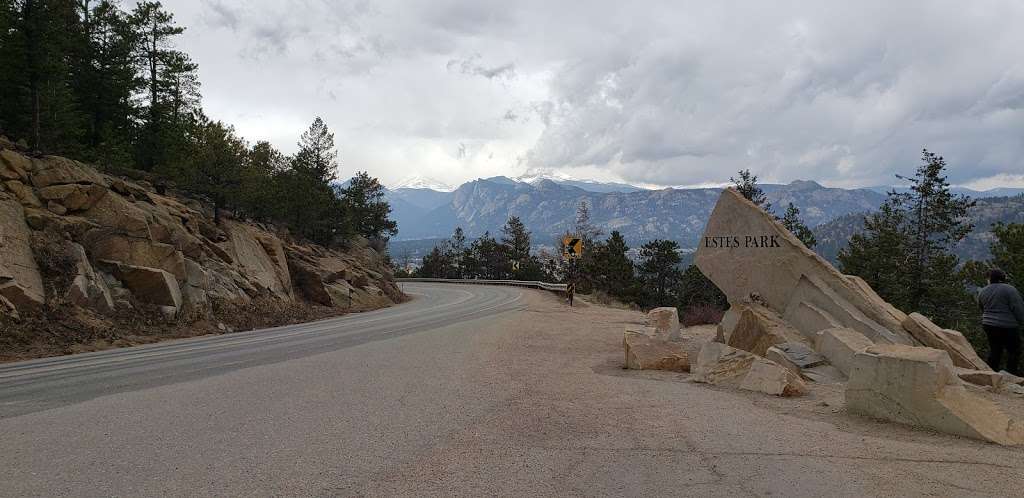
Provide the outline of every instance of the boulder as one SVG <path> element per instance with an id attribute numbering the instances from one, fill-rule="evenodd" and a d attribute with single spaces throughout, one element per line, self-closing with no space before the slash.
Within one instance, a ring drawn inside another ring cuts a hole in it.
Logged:
<path id="1" fill-rule="evenodd" d="M 19 203 L 11 199 L 0 199 L 0 256 L 0 294 L 14 305 L 19 311 L 43 304 L 45 300 L 45 291 L 40 273 L 30 245 L 30 232 L 24 217 L 24 210 Z"/>
<path id="2" fill-rule="evenodd" d="M 29 227 L 34 230 L 43 231 L 52 231 L 61 234 L 67 233 L 73 240 L 80 240 L 89 231 L 99 227 L 96 223 L 79 216 L 59 216 L 47 210 L 32 208 L 25 208 L 25 220 Z"/>
<path id="3" fill-rule="evenodd" d="M 667 341 L 660 337 L 651 337 L 645 334 L 630 330 L 626 330 L 624 334 L 625 364 L 627 369 L 646 370 L 663 370 L 681 372 L 690 372 L 689 354 L 681 342 Z"/>
<path id="4" fill-rule="evenodd" d="M 969 392 L 954 372 L 954 367 L 947 352 L 932 348 L 901 345 L 874 345 L 857 354 L 845 395 L 847 410 L 853 413 L 915 426 L 926 427 L 943 432 L 1005 445 L 1024 445 L 1024 420 L 1011 419 L 997 404 Z"/>
<path id="5" fill-rule="evenodd" d="M 881 342 L 910 344 L 914 341 L 901 327 L 899 314 L 861 287 L 859 283 L 848 278 L 803 244 L 771 216 L 730 188 L 723 191 L 711 215 L 695 256 L 695 265 L 725 293 L 731 305 L 755 297 L 769 309 L 782 316 L 803 301 L 831 314 L 836 323 L 862 332 Z M 820 330 L 804 329 L 804 323 L 791 323 L 806 336 L 812 336 Z"/>
<path id="6" fill-rule="evenodd" d="M 65 215 L 67 213 L 67 209 L 61 204 L 55 201 L 48 201 L 46 205 L 47 210 L 56 215 L 61 216 Z"/>
<path id="7" fill-rule="evenodd" d="M 119 262 L 130 265 L 161 269 L 171 274 L 179 280 L 184 280 L 186 276 L 185 265 L 183 254 L 172 245 L 155 242 L 148 239 L 122 235 L 109 228 L 102 228 L 92 230 L 86 233 L 83 240 L 93 258 Z"/>
<path id="8" fill-rule="evenodd" d="M 821 332 L 815 347 L 830 363 L 844 374 L 848 376 L 854 365 L 856 355 L 874 344 L 862 334 L 854 330 L 846 328 L 831 328 Z"/>
<path id="9" fill-rule="evenodd" d="M 132 294 L 135 298 L 142 302 L 163 306 L 169 306 L 179 310 L 183 302 L 179 286 L 173 275 L 161 269 L 144 267 L 121 263 L 114 261 L 104 260 L 100 263 L 109 267 L 114 275 Z"/>
<path id="10" fill-rule="evenodd" d="M 756 303 L 743 303 L 741 306 L 739 319 L 728 339 L 726 344 L 733 347 L 747 351 L 759 356 L 764 356 L 768 348 L 776 344 L 799 341 L 803 339 L 799 332 L 792 328 L 773 311 Z"/>
<path id="11" fill-rule="evenodd" d="M 10 180 L 5 182 L 6 188 L 15 195 L 15 196 L 22 205 L 26 207 L 42 207 L 42 203 L 35 194 L 32 189 L 20 181 L 16 180 Z"/>
<path id="12" fill-rule="evenodd" d="M 67 292 L 69 301 L 82 307 L 90 308 L 105 313 L 114 312 L 115 306 L 112 294 L 104 279 L 94 269 L 88 259 L 84 248 L 75 242 L 71 244 L 71 253 L 75 259 L 77 272 Z"/>
<path id="13" fill-rule="evenodd" d="M 677 341 L 681 339 L 680 330 L 680 325 L 677 308 L 673 307 L 658 307 L 649 311 L 646 317 L 646 323 L 655 329 L 659 337 L 666 340 L 673 341 Z"/>
<path id="14" fill-rule="evenodd" d="M 65 185 L 55 185 L 44 187 L 39 189 L 39 195 L 43 200 L 56 202 L 60 204 L 69 211 L 79 211 L 88 209 L 106 194 L 106 190 L 103 186 L 92 184 L 88 185 L 70 184 Z"/>
<path id="15" fill-rule="evenodd" d="M 710 342 L 703 345 L 697 357 L 696 363 L 691 365 L 694 381 L 712 384 L 719 384 L 738 383 L 746 376 L 757 357 L 750 353 L 716 342 Z"/>
<path id="16" fill-rule="evenodd" d="M 278 297 L 287 298 L 292 298 L 291 278 L 286 259 L 282 268 L 277 257 L 284 258 L 284 248 L 280 241 L 271 235 L 263 232 L 254 227 L 225 219 L 224 228 L 228 235 L 228 241 L 223 248 L 230 253 L 234 262 L 241 267 L 243 273 L 251 282 Z M 275 255 L 271 257 L 264 245 L 270 246 Z"/>
<path id="17" fill-rule="evenodd" d="M 62 157 L 54 156 L 44 156 L 43 158 L 35 161 L 31 178 L 33 185 L 38 188 L 62 184 L 93 184 L 106 185 L 104 179 L 92 168 L 76 161 Z"/>
<path id="18" fill-rule="evenodd" d="M 124 235 L 146 239 L 152 239 L 146 213 L 137 207 L 131 202 L 115 192 L 105 189 L 105 194 L 88 209 L 80 215 L 92 221 L 101 226 L 111 228 Z"/>
<path id="19" fill-rule="evenodd" d="M 334 306 L 334 300 L 319 272 L 315 267 L 304 261 L 293 258 L 289 258 L 289 268 L 293 283 L 300 294 L 307 300 L 314 303 L 326 306 Z"/>
<path id="20" fill-rule="evenodd" d="M 13 180 L 26 181 L 28 178 L 27 172 L 33 168 L 30 159 L 10 149 L 4 149 L 0 151 L 0 180 Z"/>
<path id="21" fill-rule="evenodd" d="M 955 331 L 942 329 L 933 323 L 926 317 L 918 313 L 910 313 L 903 322 L 903 328 L 922 344 L 927 347 L 943 350 L 949 353 L 954 365 L 963 368 L 982 370 L 990 370 L 989 366 L 978 356 L 973 348 L 959 332 Z"/>
<path id="22" fill-rule="evenodd" d="M 801 396 L 807 392 L 807 387 L 799 375 L 767 359 L 759 358 L 752 363 L 749 371 L 740 384 L 741 389 L 759 392 L 784 397 Z"/>

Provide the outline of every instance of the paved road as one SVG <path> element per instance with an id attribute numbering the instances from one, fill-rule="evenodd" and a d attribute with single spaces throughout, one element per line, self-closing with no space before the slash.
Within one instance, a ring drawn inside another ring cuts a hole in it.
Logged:
<path id="1" fill-rule="evenodd" d="M 414 300 L 396 307 L 304 324 L 217 336 L 209 336 L 134 347 L 6 364 L 0 364 L 0 419 L 75 403 L 106 395 L 195 380 L 241 369 L 299 358 L 447 326 L 520 307 L 521 290 L 507 287 L 473 286 L 450 286 L 434 284 L 403 284 Z"/>
<path id="2" fill-rule="evenodd" d="M 0 496 L 879 496 L 1020 496 L 1024 485 L 1024 451 L 869 420 L 842 413 L 842 391 L 816 390 L 801 399 L 785 399 L 691 383 L 686 374 L 622 371 L 622 326 L 642 319 L 639 313 L 593 306 L 570 309 L 547 293 L 507 288 L 418 284 L 406 287 L 417 299 L 391 309 L 299 326 L 160 344 L 137 348 L 2 366 L 0 379 Z"/>

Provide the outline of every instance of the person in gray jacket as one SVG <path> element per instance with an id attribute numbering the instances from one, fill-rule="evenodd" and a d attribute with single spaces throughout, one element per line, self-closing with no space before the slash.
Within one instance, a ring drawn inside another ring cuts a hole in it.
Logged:
<path id="1" fill-rule="evenodd" d="M 982 325 L 987 337 L 990 348 L 988 363 L 993 370 L 999 371 L 1004 351 L 1007 353 L 1007 372 L 1020 376 L 1021 336 L 1020 328 L 1024 325 L 1024 300 L 1016 288 L 1006 283 L 1006 274 L 997 268 L 989 271 L 989 284 L 979 292 L 978 301 L 982 311 Z"/>

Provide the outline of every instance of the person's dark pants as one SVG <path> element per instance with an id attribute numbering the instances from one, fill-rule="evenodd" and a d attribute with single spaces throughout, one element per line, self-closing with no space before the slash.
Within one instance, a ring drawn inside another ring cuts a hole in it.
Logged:
<path id="1" fill-rule="evenodd" d="M 1021 347 L 1021 333 L 1015 328 L 1006 328 L 982 325 L 987 337 L 990 349 L 988 361 L 989 367 L 999 372 L 1004 352 L 1005 351 L 1007 355 L 1007 365 L 1005 370 L 1015 375 L 1021 375 L 1020 365 Z"/>

